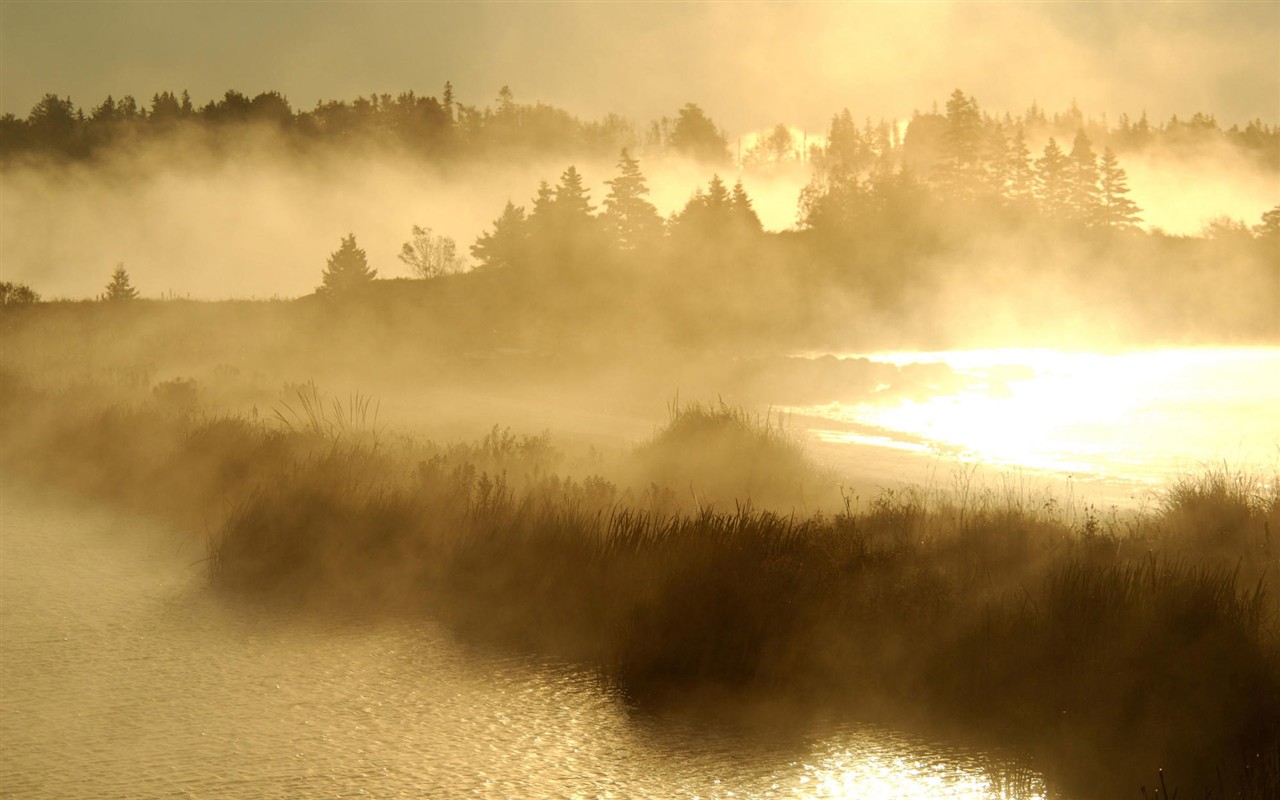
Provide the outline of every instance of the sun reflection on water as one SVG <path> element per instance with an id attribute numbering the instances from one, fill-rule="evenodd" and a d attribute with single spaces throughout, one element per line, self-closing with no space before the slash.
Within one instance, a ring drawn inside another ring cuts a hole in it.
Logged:
<path id="1" fill-rule="evenodd" d="M 1241 468 L 1275 470 L 1280 440 L 1280 348 L 1197 348 L 1108 354 L 1035 349 L 1013 349 L 871 354 L 862 357 L 885 364 L 944 363 L 964 380 L 959 391 L 941 391 L 925 399 L 884 399 L 874 396 L 861 402 L 794 409 L 790 411 L 856 426 L 854 430 L 813 430 L 823 440 L 871 443 L 902 449 L 935 452 L 1007 466 L 1158 481 L 1174 473 L 1224 461 Z"/>
<path id="2" fill-rule="evenodd" d="M 798 786 L 792 790 L 792 796 L 807 798 L 842 798 L 864 800 L 896 800 L 944 798 L 965 800 L 1045 800 L 1046 790 L 1041 778 L 1024 770 L 1005 769 L 951 753 L 938 755 L 936 759 L 926 759 L 887 752 L 859 752 L 848 749 L 832 749 L 812 764 L 804 764 Z"/>

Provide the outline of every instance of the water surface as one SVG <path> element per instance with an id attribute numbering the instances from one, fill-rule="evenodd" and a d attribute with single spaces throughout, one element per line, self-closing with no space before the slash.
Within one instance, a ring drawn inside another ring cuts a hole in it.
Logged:
<path id="1" fill-rule="evenodd" d="M 1102 353 L 1036 349 L 1007 349 L 934 352 L 875 353 L 858 356 L 880 364 L 945 364 L 959 380 L 923 396 L 875 393 L 859 401 L 790 408 L 822 442 L 866 445 L 960 461 L 1107 482 L 1115 486 L 1135 488 L 1164 484 L 1177 476 L 1222 466 L 1267 475 L 1280 469 L 1280 347 L 1191 348 Z"/>
<path id="2" fill-rule="evenodd" d="M 70 502 L 64 496 L 6 486 L 0 494 L 0 793 L 13 798 L 295 798 L 299 797 L 666 798 L 794 797 L 809 798 L 1039 798 L 1046 792 L 1035 772 L 1002 759 L 869 726 L 839 726 L 799 737 L 748 735 L 703 724 L 639 718 L 589 671 L 470 649 L 430 622 L 366 622 L 294 618 L 227 603 L 208 591 L 202 569 L 203 545 L 147 519 Z"/>

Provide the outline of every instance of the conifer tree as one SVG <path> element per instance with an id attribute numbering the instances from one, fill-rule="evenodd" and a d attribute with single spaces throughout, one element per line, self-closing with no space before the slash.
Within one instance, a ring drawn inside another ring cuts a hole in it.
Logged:
<path id="1" fill-rule="evenodd" d="M 1017 203 L 1033 203 L 1035 198 L 1035 184 L 1036 176 L 1026 143 L 1023 128 L 1019 127 L 1009 144 L 1007 156 L 1007 179 L 1005 191 L 1008 198 Z"/>
<path id="2" fill-rule="evenodd" d="M 1129 191 L 1126 174 L 1112 150 L 1108 147 L 1104 149 L 1099 168 L 1099 196 L 1100 206 L 1099 221 L 1102 226 L 1122 229 L 1135 227 L 1140 218 L 1140 210 L 1136 204 L 1126 196 Z"/>
<path id="3" fill-rule="evenodd" d="M 547 181 L 543 180 L 539 182 L 538 190 L 535 196 L 530 214 L 530 219 L 542 223 L 550 224 L 554 215 L 555 193 L 553 189 Z"/>
<path id="4" fill-rule="evenodd" d="M 1098 181 L 1097 158 L 1092 149 L 1091 143 L 1082 128 L 1076 134 L 1070 155 L 1069 182 L 1070 192 L 1069 213 L 1072 218 L 1088 225 L 1100 224 L 1100 205 Z"/>
<path id="5" fill-rule="evenodd" d="M 103 299 L 112 302 L 123 302 L 135 300 L 139 295 L 139 291 L 131 285 L 129 276 L 123 264 L 118 263 L 112 275 L 112 279 L 107 285 Z"/>
<path id="6" fill-rule="evenodd" d="M 1036 176 L 1037 196 L 1042 212 L 1050 216 L 1059 216 L 1070 213 L 1071 187 L 1071 161 L 1062 151 L 1054 139 L 1050 138 L 1036 164 Z"/>
<path id="7" fill-rule="evenodd" d="M 1280 203 L 1269 210 L 1263 213 L 1260 224 L 1254 228 L 1254 233 L 1259 239 L 1280 245 Z"/>
<path id="8" fill-rule="evenodd" d="M 454 94 L 452 85 L 450 81 L 446 81 L 444 85 L 442 97 L 442 106 L 451 125 L 455 120 Z"/>
<path id="9" fill-rule="evenodd" d="M 470 249 L 472 254 L 483 268 L 504 268 L 514 266 L 520 262 L 526 252 L 528 232 L 528 224 L 523 206 L 518 208 L 509 199 L 500 217 L 494 221 L 492 232 L 487 231 L 482 233 Z"/>
<path id="10" fill-rule="evenodd" d="M 731 197 L 731 206 L 738 220 L 749 230 L 757 232 L 762 231 L 762 224 L 740 179 L 734 185 Z"/>
<path id="11" fill-rule="evenodd" d="M 562 175 L 560 182 L 554 190 L 554 202 L 557 212 L 563 220 L 571 224 L 580 223 L 591 218 L 595 208 L 590 204 L 589 191 L 584 187 L 583 179 L 574 166 L 569 166 Z"/>
<path id="12" fill-rule="evenodd" d="M 946 105 L 946 127 L 942 142 L 942 159 L 936 168 L 936 176 L 943 191 L 955 199 L 972 200 L 977 194 L 982 183 L 983 173 L 982 153 L 983 125 L 982 117 L 975 100 L 958 89 L 953 92 Z"/>
<path id="13" fill-rule="evenodd" d="M 706 209 L 721 211 L 731 206 L 731 196 L 724 182 L 716 173 L 708 184 L 704 202 Z"/>
<path id="14" fill-rule="evenodd" d="M 339 249 L 330 255 L 326 268 L 322 274 L 322 284 L 317 289 L 317 294 L 325 297 L 334 298 L 346 297 L 369 285 L 376 278 L 377 271 L 369 268 L 366 252 L 358 247 L 353 233 L 343 238 Z"/>
<path id="15" fill-rule="evenodd" d="M 643 243 L 661 234 L 662 222 L 655 208 L 645 197 L 649 191 L 636 159 L 632 158 L 627 149 L 622 149 L 619 164 L 620 176 L 606 182 L 611 188 L 603 202 L 604 210 L 603 217 L 606 225 L 618 247 L 623 250 L 634 250 Z"/>

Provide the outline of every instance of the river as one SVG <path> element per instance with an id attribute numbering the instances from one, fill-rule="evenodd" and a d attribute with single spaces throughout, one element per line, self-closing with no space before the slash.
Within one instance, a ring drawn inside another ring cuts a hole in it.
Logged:
<path id="1" fill-rule="evenodd" d="M 821 798 L 1041 798 L 1047 790 L 1032 771 L 1005 760 L 871 726 L 843 725 L 786 736 L 730 730 L 704 721 L 641 718 L 589 671 L 474 648 L 429 622 L 302 619 L 230 602 L 208 589 L 201 562 L 203 545 L 149 518 L 96 506 L 52 492 L 16 486 L 11 479 L 0 493 L 0 794 L 14 798 L 295 798 L 299 797 L 664 798 L 796 797 Z"/>
<path id="2" fill-rule="evenodd" d="M 956 380 L 907 396 L 889 391 L 850 402 L 786 408 L 838 463 L 840 450 L 856 446 L 858 459 L 910 481 L 925 482 L 924 461 L 1018 471 L 1050 481 L 1073 481 L 1074 488 L 1123 505 L 1142 505 L 1150 492 L 1183 475 L 1221 467 L 1270 477 L 1280 469 L 1280 347 L 1204 347 L 1104 352 L 1014 348 L 936 352 L 883 352 L 844 356 L 898 366 L 917 364 L 943 365 Z"/>

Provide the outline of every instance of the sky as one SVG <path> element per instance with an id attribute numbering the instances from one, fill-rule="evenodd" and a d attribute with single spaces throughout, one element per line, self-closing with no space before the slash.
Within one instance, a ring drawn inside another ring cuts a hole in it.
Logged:
<path id="1" fill-rule="evenodd" d="M 106 97 L 130 94 L 146 103 L 155 92 L 188 90 L 197 105 L 219 97 L 230 88 L 246 94 L 277 89 L 303 110 L 322 100 L 407 91 L 437 96 L 448 79 L 460 101 L 481 106 L 493 103 L 500 86 L 509 85 L 519 102 L 547 102 L 589 119 L 614 111 L 639 122 L 673 115 L 686 102 L 697 102 L 729 133 L 754 130 L 781 122 L 821 131 L 833 113 L 848 106 L 858 116 L 905 118 L 962 88 L 988 110 L 1020 112 L 1034 101 L 1053 112 L 1076 102 L 1091 115 L 1147 112 L 1157 121 L 1205 110 L 1227 125 L 1252 119 L 1280 120 L 1280 2 L 1144 3 L 651 3 L 183 2 L 4 2 L 0 2 L 0 111 L 25 116 L 45 92 L 66 96 L 87 109 Z"/>

